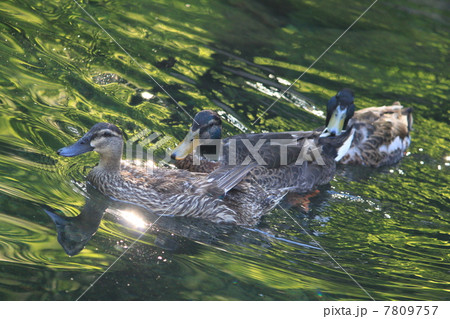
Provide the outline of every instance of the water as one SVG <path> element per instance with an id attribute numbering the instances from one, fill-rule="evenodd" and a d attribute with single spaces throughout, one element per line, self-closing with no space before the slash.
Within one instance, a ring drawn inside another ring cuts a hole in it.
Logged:
<path id="1" fill-rule="evenodd" d="M 264 113 L 280 95 L 372 2 L 313 1 L 175 1 L 90 1 L 81 5 L 130 53 L 140 67 L 71 0 L 55 1 L 1 1 L 0 6 L 0 271 L 0 300 L 76 300 L 139 235 L 155 217 L 141 209 L 106 200 L 84 184 L 84 177 L 97 160 L 96 154 L 86 154 L 76 159 L 58 157 L 55 150 L 76 140 L 97 121 L 115 122 L 130 138 L 147 128 L 162 135 L 153 144 L 160 151 L 173 146 L 183 137 L 191 121 L 181 107 L 192 116 L 204 107 L 223 111 L 222 116 L 229 119 L 223 130 L 229 135 L 254 131 L 308 130 L 320 126 L 326 100 L 344 86 L 355 90 L 358 108 L 382 105 L 398 100 L 414 109 L 414 130 L 408 156 L 397 165 L 380 169 L 341 167 L 333 181 L 311 200 L 309 212 L 291 204 L 295 197 L 283 203 L 298 225 L 280 208 L 271 213 L 254 229 L 210 224 L 204 221 L 162 217 L 81 299 L 86 300 L 364 300 L 370 299 L 302 229 L 306 231 L 377 300 L 449 300 L 449 164 L 450 160 L 448 91 L 449 7 L 445 1 L 398 0 L 378 3 L 294 85 L 292 91 Z M 149 77 L 148 73 L 180 104 L 181 108 Z M 49 214 L 58 221 L 60 241 L 53 221 Z"/>

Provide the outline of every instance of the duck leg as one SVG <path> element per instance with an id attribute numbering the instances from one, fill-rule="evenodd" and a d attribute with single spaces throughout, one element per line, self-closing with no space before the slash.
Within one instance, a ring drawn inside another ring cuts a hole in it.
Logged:
<path id="1" fill-rule="evenodd" d="M 320 192 L 319 190 L 315 190 L 313 191 L 305 194 L 289 193 L 286 197 L 287 201 L 291 206 L 296 207 L 300 206 L 305 212 L 309 211 L 310 198 L 317 196 Z"/>

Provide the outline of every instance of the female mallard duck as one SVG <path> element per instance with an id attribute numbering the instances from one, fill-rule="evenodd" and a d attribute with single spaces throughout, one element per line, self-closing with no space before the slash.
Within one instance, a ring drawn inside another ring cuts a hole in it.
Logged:
<path id="1" fill-rule="evenodd" d="M 203 143 L 204 139 L 220 139 L 221 131 L 221 122 L 219 117 L 214 111 L 206 110 L 198 113 L 194 119 L 194 123 L 183 142 L 174 150 L 171 156 L 176 162 L 178 167 L 194 168 L 192 152 L 196 143 L 200 154 L 193 154 L 200 157 L 196 170 L 213 172 L 209 175 L 210 179 L 216 181 L 218 186 L 226 191 L 241 180 L 262 186 L 266 190 L 280 189 L 288 191 L 302 192 L 308 192 L 320 185 L 328 183 L 334 175 L 336 166 L 335 161 L 340 160 L 349 148 L 353 135 L 351 130 L 346 132 L 341 129 L 339 133 L 327 136 L 322 136 L 320 131 L 249 134 L 242 134 L 224 139 L 218 150 L 219 158 L 217 162 L 208 161 L 205 155 L 212 150 L 206 148 L 212 146 Z M 352 116 L 350 108 L 348 116 Z M 330 129 L 334 130 L 331 125 Z"/>
<path id="2" fill-rule="evenodd" d="M 257 224 L 261 216 L 279 202 L 285 194 L 281 191 L 276 190 L 263 192 L 255 186 L 247 183 L 241 183 L 232 188 L 223 199 L 223 193 L 217 186 L 215 182 L 208 179 L 206 174 L 192 173 L 187 171 L 156 168 L 150 173 L 141 168 L 121 163 L 123 144 L 122 132 L 115 125 L 106 123 L 97 123 L 76 143 L 58 150 L 58 154 L 67 157 L 76 156 L 91 151 L 96 151 L 100 156 L 99 164 L 88 173 L 87 180 L 101 192 L 116 199 L 141 205 L 158 214 L 177 216 L 187 216 L 207 219 L 213 222 L 222 223 L 220 222 L 244 225 L 253 225 Z"/>
<path id="3" fill-rule="evenodd" d="M 391 165 L 399 161 L 410 144 L 410 132 L 412 128 L 412 108 L 403 108 L 398 101 L 391 106 L 373 107 L 363 109 L 355 112 L 352 118 L 348 121 L 348 125 L 354 128 L 355 134 L 351 147 L 345 156 L 341 159 L 340 163 L 345 164 L 358 164 L 373 167 L 378 167 L 386 165 Z M 339 113 L 340 111 L 339 105 L 346 104 L 353 105 L 354 97 L 353 92 L 348 89 L 343 89 L 330 99 L 327 106 L 327 126 L 330 121 L 337 121 L 338 125 L 335 125 L 339 131 L 341 125 L 346 125 L 345 121 Z"/>

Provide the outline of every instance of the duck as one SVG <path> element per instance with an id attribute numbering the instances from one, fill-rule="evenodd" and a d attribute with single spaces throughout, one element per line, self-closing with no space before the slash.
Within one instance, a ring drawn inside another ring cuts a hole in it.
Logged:
<path id="1" fill-rule="evenodd" d="M 342 126 L 338 129 L 334 127 L 340 125 L 339 121 L 329 120 L 327 131 L 325 135 L 323 130 L 282 132 L 278 133 L 255 133 L 232 136 L 221 140 L 221 121 L 217 113 L 211 110 L 204 110 L 198 113 L 194 118 L 193 124 L 183 141 L 174 149 L 171 155 L 178 167 L 186 167 L 209 172 L 209 179 L 217 182 L 218 186 L 225 192 L 241 181 L 260 186 L 266 190 L 272 190 L 276 189 L 290 192 L 307 193 L 322 185 L 329 183 L 333 177 L 336 169 L 336 163 L 344 156 L 351 144 L 354 132 L 345 129 L 353 111 L 350 106 L 343 105 L 340 116 L 344 114 Z M 217 147 L 212 153 L 211 146 Z M 198 160 L 195 166 L 193 160 Z"/>
<path id="2" fill-rule="evenodd" d="M 339 106 L 344 104 L 349 105 L 354 109 L 354 93 L 349 89 L 342 89 L 333 97 L 329 101 L 327 105 L 327 126 L 325 134 L 336 134 L 342 127 L 347 125 L 351 127 L 356 131 L 350 148 L 340 161 L 341 164 L 360 165 L 375 168 L 395 164 L 401 160 L 405 153 L 411 142 L 410 132 L 412 131 L 413 118 L 412 114 L 413 110 L 411 107 L 405 108 L 398 102 L 394 102 L 391 106 L 371 107 L 355 111 L 351 118 L 347 120 L 340 115 L 341 110 Z M 328 129 L 328 123 L 335 121 L 337 125 L 330 125 L 336 129 Z"/>
<path id="3" fill-rule="evenodd" d="M 188 133 L 183 140 L 172 153 L 171 157 L 174 161 L 174 165 L 179 169 L 183 169 L 193 172 L 210 173 L 220 166 L 218 159 L 215 145 L 205 145 L 207 141 L 220 141 L 222 137 L 222 121 L 219 115 L 214 110 L 202 110 L 196 114 Z M 198 146 L 198 152 L 193 153 L 195 146 Z M 202 140 L 202 143 L 197 143 Z"/>
<path id="4" fill-rule="evenodd" d="M 128 202 L 142 206 L 156 214 L 168 216 L 178 216 L 200 218 L 216 223 L 225 223 L 238 225 L 253 226 L 257 224 L 262 216 L 273 208 L 285 195 L 284 191 L 277 190 L 263 191 L 254 185 L 244 182 L 237 184 L 225 194 L 207 174 L 197 173 L 181 170 L 154 167 L 151 171 L 137 165 L 133 165 L 121 160 L 124 144 L 122 131 L 115 124 L 105 123 L 97 123 L 82 137 L 72 145 L 61 148 L 57 152 L 60 156 L 71 157 L 93 151 L 99 154 L 99 163 L 88 174 L 86 178 L 88 182 L 103 194 L 117 200 Z"/>
<path id="5" fill-rule="evenodd" d="M 289 132 L 281 133 L 263 133 L 257 137 L 270 138 L 277 134 L 286 134 L 295 137 L 316 135 L 320 132 L 320 137 L 333 137 L 345 132 L 347 127 L 354 131 L 354 137 L 347 152 L 342 157 L 343 148 L 337 161 L 341 164 L 351 164 L 377 168 L 386 165 L 391 165 L 400 161 L 411 142 L 410 135 L 413 121 L 412 108 L 405 108 L 398 102 L 394 102 L 392 106 L 371 107 L 355 111 L 354 94 L 351 89 L 345 88 L 338 91 L 336 95 L 330 98 L 327 104 L 327 112 L 325 126 L 317 129 L 312 133 Z M 216 158 L 211 157 L 211 148 L 198 142 L 203 140 L 216 139 L 221 139 L 222 133 L 222 123 L 218 114 L 211 110 L 203 110 L 197 114 L 191 127 L 186 137 L 174 150 L 171 155 L 176 167 L 193 171 L 211 173 L 222 165 Z M 255 135 L 243 135 L 226 138 L 224 141 L 225 145 L 229 139 L 255 136 Z M 198 151 L 193 155 L 193 144 L 197 144 Z"/>

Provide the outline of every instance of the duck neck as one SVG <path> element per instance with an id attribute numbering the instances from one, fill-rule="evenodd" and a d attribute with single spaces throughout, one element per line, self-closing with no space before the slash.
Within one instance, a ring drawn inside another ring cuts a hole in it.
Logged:
<path id="1" fill-rule="evenodd" d="M 120 168 L 121 156 L 116 154 L 113 155 L 109 154 L 101 154 L 99 163 L 96 169 L 113 174 L 118 173 L 120 172 Z"/>
<path id="2" fill-rule="evenodd" d="M 103 173 L 114 174 L 118 174 L 120 173 L 120 169 L 123 145 L 121 144 L 116 146 L 116 149 L 111 152 L 99 153 L 100 157 L 99 163 L 97 167 L 96 168 L 97 171 L 102 171 Z"/>

